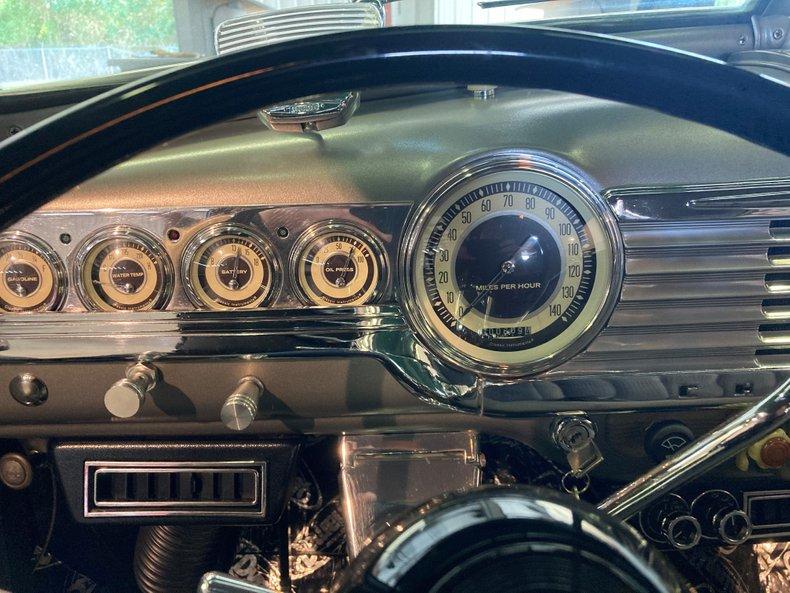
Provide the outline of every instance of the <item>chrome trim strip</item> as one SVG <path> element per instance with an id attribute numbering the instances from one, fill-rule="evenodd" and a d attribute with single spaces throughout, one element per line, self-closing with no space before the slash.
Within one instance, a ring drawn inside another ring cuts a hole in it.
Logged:
<path id="1" fill-rule="evenodd" d="M 266 495 L 265 497 L 267 462 L 244 461 L 189 462 L 185 461 L 168 462 L 164 461 L 110 461 L 93 460 L 84 462 L 83 475 L 83 513 L 86 518 L 99 517 L 139 517 L 198 516 L 253 517 L 265 515 Z M 253 503 L 216 503 L 212 505 L 210 501 L 192 501 L 188 503 L 148 502 L 113 503 L 100 503 L 95 499 L 96 489 L 96 475 L 101 472 L 134 473 L 167 472 L 167 473 L 200 471 L 228 473 L 241 470 L 245 470 L 255 475 L 254 483 L 255 499 Z M 248 511 L 234 510 L 201 510 L 213 506 L 227 507 L 240 506 L 249 507 Z M 92 510 L 96 508 L 119 508 L 121 507 L 148 508 L 144 511 L 124 510 Z M 91 501 L 89 484 L 93 472 L 93 500 Z M 175 506 L 190 507 L 187 509 L 166 508 Z"/>
<path id="2" fill-rule="evenodd" d="M 678 221 L 705 218 L 739 219 L 757 217 L 788 217 L 790 201 L 790 178 L 775 178 L 724 183 L 680 185 L 676 186 L 644 186 L 607 189 L 603 195 L 610 203 L 620 222 Z"/>
<path id="3" fill-rule="evenodd" d="M 790 504 L 790 490 L 777 490 L 773 491 L 749 491 L 743 493 L 743 509 L 752 519 L 752 505 L 754 501 L 765 500 L 784 500 L 786 504 Z M 781 537 L 790 535 L 790 523 L 782 523 L 766 524 L 753 524 L 753 529 L 750 538 Z"/>
<path id="4" fill-rule="evenodd" d="M 748 444 L 772 431 L 790 419 L 790 380 L 786 380 L 778 388 L 763 399 L 706 435 L 698 439 L 679 452 L 608 497 L 598 505 L 598 509 L 608 513 L 617 518 L 625 520 L 646 508 L 661 497 L 720 464 L 737 453 Z"/>

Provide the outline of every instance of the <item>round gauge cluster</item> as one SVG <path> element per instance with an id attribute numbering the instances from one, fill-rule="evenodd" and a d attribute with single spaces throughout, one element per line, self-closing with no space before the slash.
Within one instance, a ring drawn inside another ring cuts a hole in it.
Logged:
<path id="1" fill-rule="evenodd" d="M 161 308 L 169 299 L 172 289 L 172 266 L 160 244 L 151 236 L 139 230 L 126 227 L 116 227 L 101 232 L 83 245 L 78 254 L 78 290 L 85 304 L 92 309 L 104 311 L 126 310 L 137 311 Z"/>
<path id="2" fill-rule="evenodd" d="M 380 279 L 384 269 L 383 250 L 373 237 L 359 229 L 339 224 L 329 224 L 307 231 L 295 250 L 296 261 L 292 269 L 295 275 L 295 282 L 305 303 L 317 305 L 363 305 L 375 299 L 380 287 Z"/>
<path id="3" fill-rule="evenodd" d="M 255 229 L 232 223 L 218 223 L 198 231 L 185 243 L 180 262 L 180 281 L 190 302 L 198 308 L 217 310 L 265 308 L 271 305 L 283 284 L 280 260 L 268 241 Z M 175 271 L 167 251 L 156 237 L 140 229 L 121 225 L 100 230 L 81 243 L 73 255 L 73 276 L 76 293 L 86 309 L 100 311 L 141 311 L 161 309 L 169 304 L 177 285 Z M 384 252 L 378 240 L 366 231 L 351 225 L 328 221 L 309 228 L 295 243 L 290 256 L 292 292 L 303 304 L 320 306 L 361 305 L 372 302 L 379 297 L 386 270 Z M 0 235 L 0 267 L 3 277 L 0 287 L 0 309 L 9 312 L 26 312 L 56 310 L 64 303 L 67 292 L 67 275 L 62 260 L 48 245 L 33 235 L 15 232 Z"/>
<path id="4" fill-rule="evenodd" d="M 608 207 L 576 172 L 538 155 L 504 153 L 474 163 L 443 184 L 414 218 L 406 237 L 403 263 L 407 314 L 431 348 L 449 361 L 480 372 L 501 375 L 524 375 L 557 363 L 584 347 L 613 305 L 620 276 L 619 240 Z"/>
<path id="5" fill-rule="evenodd" d="M 185 251 L 182 268 L 184 284 L 192 301 L 198 306 L 213 309 L 257 308 L 266 305 L 273 293 L 278 276 L 277 262 L 266 242 L 251 231 L 238 226 L 228 225 L 218 225 L 207 229 L 195 236 Z"/>
<path id="6" fill-rule="evenodd" d="M 0 285 L 0 309 L 9 312 L 29 312 L 56 309 L 62 302 L 66 287 L 65 282 L 66 275 L 61 261 L 50 247 L 35 237 L 19 232 L 0 235 L 0 270 L 2 274 Z"/>

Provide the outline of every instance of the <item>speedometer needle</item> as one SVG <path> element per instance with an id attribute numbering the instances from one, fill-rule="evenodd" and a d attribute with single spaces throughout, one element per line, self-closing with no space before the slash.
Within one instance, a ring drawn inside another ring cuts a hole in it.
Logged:
<path id="1" fill-rule="evenodd" d="M 479 302 L 490 294 L 494 286 L 505 276 L 514 272 L 516 269 L 518 261 L 527 261 L 539 251 L 539 241 L 537 237 L 532 235 L 518 248 L 511 258 L 502 263 L 498 272 L 485 286 L 484 290 L 480 291 L 477 295 L 458 318 L 459 321 L 469 313 Z"/>

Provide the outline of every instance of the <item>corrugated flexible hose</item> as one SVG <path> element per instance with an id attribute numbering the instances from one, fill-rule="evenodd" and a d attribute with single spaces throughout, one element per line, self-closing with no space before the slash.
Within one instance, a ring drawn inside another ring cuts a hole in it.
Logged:
<path id="1" fill-rule="evenodd" d="M 141 528 L 137 538 L 134 560 L 134 573 L 137 584 L 142 593 L 195 593 L 200 578 L 205 572 L 213 570 L 227 570 L 235 550 L 235 542 L 236 530 L 227 527 L 186 525 L 178 525 L 168 526 L 158 525 Z"/>

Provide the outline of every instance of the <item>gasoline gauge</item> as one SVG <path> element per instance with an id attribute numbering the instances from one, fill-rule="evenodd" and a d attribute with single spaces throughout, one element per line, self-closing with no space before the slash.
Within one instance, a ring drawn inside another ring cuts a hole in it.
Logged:
<path id="1" fill-rule="evenodd" d="M 0 309 L 9 312 L 26 312 L 52 310 L 59 307 L 65 294 L 66 282 L 65 270 L 61 261 L 51 248 L 34 236 L 19 232 L 14 232 L 0 236 L 0 269 L 2 276 L 0 283 Z"/>

